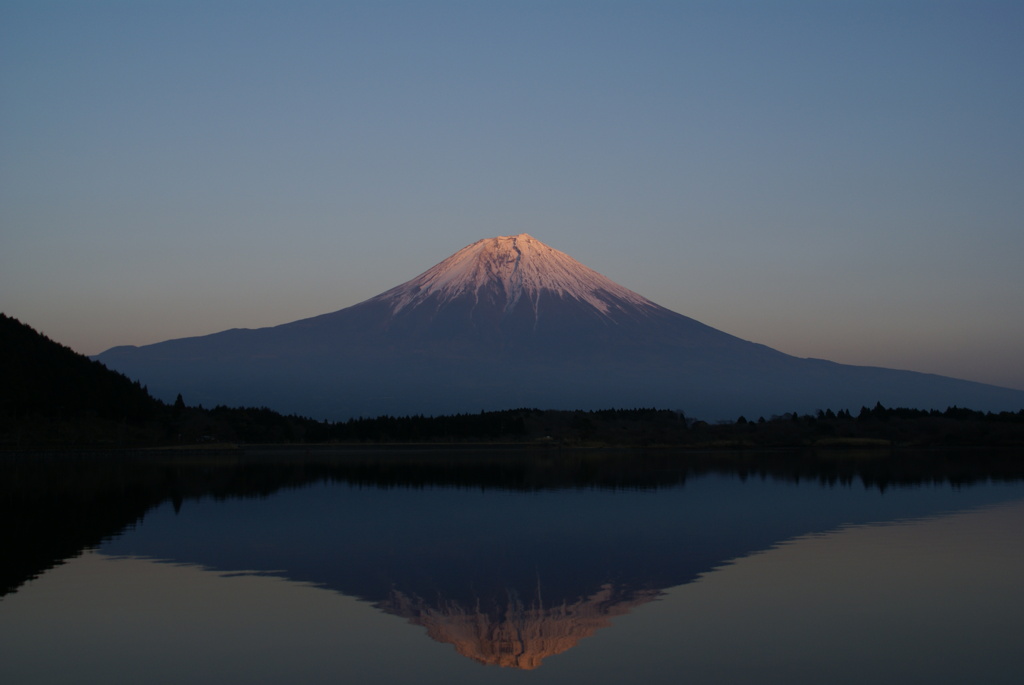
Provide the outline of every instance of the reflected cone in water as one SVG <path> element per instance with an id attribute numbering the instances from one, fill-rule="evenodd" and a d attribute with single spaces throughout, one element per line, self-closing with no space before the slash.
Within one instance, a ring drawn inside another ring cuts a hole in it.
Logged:
<path id="1" fill-rule="evenodd" d="M 527 670 L 538 668 L 545 658 L 562 653 L 574 647 L 583 639 L 610 625 L 610 619 L 629 613 L 633 608 L 654 600 L 661 593 L 656 590 L 635 591 L 606 584 L 593 594 L 574 603 L 565 602 L 551 607 L 544 606 L 539 595 L 526 603 L 511 590 L 505 603 L 482 600 L 471 608 L 440 597 L 433 603 L 394 590 L 388 601 L 377 604 L 380 609 L 408 619 L 410 623 L 424 627 L 433 640 L 453 644 L 459 654 L 483 664 Z"/>

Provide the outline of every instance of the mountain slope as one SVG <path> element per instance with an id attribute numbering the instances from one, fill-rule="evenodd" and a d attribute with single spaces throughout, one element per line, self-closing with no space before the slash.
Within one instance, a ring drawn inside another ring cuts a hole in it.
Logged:
<path id="1" fill-rule="evenodd" d="M 680 409 L 695 417 L 718 418 L 875 405 L 939 408 L 956 405 L 995 410 L 1024 408 L 1024 392 L 923 374 L 795 358 L 762 345 L 745 341 L 655 304 L 524 233 L 478 241 L 411 280 L 366 301 L 332 313 L 265 329 L 238 329 L 140 347 L 117 347 L 98 356 L 107 365 L 145 382 L 161 398 L 179 391 L 203 404 L 266 405 L 278 410 L 334 419 L 383 414 L 442 414 L 529 406 L 568 409 L 645 406 Z"/>

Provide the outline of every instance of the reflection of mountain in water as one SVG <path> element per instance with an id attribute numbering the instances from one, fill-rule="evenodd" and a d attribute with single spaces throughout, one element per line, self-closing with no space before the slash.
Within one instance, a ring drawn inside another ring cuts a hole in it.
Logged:
<path id="1" fill-rule="evenodd" d="M 491 598 L 485 601 L 492 608 L 486 611 L 480 604 L 470 607 L 440 598 L 432 602 L 410 597 L 396 590 L 387 601 L 377 603 L 377 608 L 408 619 L 411 623 L 424 627 L 431 639 L 454 645 L 458 653 L 482 664 L 530 670 L 539 667 L 544 659 L 571 649 L 581 640 L 608 626 L 611 618 L 625 614 L 637 606 L 655 599 L 659 593 L 653 590 L 635 591 L 606 584 L 595 593 L 573 603 L 563 602 L 554 606 L 544 606 L 539 594 L 526 603 L 511 590 L 505 598 Z"/>
<path id="2" fill-rule="evenodd" d="M 893 464 L 892 479 L 879 481 L 883 459 L 815 462 L 790 457 L 776 471 L 746 455 L 734 463 L 720 453 L 703 462 L 671 455 L 599 454 L 590 459 L 578 454 L 451 458 L 349 455 L 337 462 L 294 458 L 261 462 L 223 456 L 186 462 L 152 459 L 42 464 L 37 460 L 15 464 L 10 478 L 0 479 L 0 526 L 7 526 L 3 586 L 10 589 L 87 546 L 100 545 L 101 552 L 196 564 L 219 571 L 262 570 L 356 597 L 424 628 L 433 639 L 452 644 L 460 654 L 485 664 L 531 669 L 608 625 L 610 620 L 656 598 L 662 590 L 689 582 L 723 564 L 793 537 L 853 523 L 912 517 L 988 502 L 999 495 L 985 489 L 955 491 L 947 485 L 910 488 L 886 497 L 882 488 L 847 487 L 844 482 L 915 482 L 907 474 L 926 465 L 927 477 L 916 482 L 950 482 L 930 470 L 936 463 L 918 457 Z M 981 458 L 962 460 L 972 471 L 955 470 L 957 483 L 977 477 Z M 144 514 L 143 523 L 110 539 Z"/>

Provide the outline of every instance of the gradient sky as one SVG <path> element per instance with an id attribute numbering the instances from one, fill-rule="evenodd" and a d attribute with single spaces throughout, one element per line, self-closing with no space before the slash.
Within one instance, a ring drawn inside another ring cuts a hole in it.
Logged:
<path id="1" fill-rule="evenodd" d="M 404 282 L 476 239 L 526 232 L 666 307 L 733 334 L 798 355 L 930 372 L 1024 388 L 1024 2 L 918 1 L 497 2 L 109 1 L 0 0 L 0 309 L 82 353 L 242 327 L 274 325 L 347 307 Z"/>

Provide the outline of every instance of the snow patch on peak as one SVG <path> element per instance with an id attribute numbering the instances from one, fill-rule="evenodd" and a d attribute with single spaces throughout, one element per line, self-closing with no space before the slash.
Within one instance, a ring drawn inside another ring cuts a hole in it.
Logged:
<path id="1" fill-rule="evenodd" d="M 447 301 L 469 294 L 477 299 L 484 289 L 504 295 L 504 310 L 509 311 L 525 299 L 535 312 L 541 293 L 545 291 L 563 298 L 572 298 L 589 304 L 604 314 L 624 306 L 645 308 L 658 306 L 641 296 L 623 287 L 565 254 L 550 247 L 526 233 L 483 239 L 465 247 L 417 277 L 374 298 L 389 302 L 393 314 L 434 297 Z"/>

